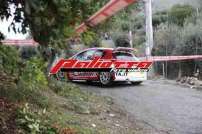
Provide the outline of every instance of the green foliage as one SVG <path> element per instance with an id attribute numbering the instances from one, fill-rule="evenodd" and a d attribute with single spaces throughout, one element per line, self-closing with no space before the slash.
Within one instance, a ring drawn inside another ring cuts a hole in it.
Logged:
<path id="1" fill-rule="evenodd" d="M 19 110 L 17 116 L 17 124 L 19 128 L 24 130 L 22 131 L 26 134 L 26 133 L 35 134 L 39 134 L 43 133 L 50 134 L 55 134 L 57 133 L 57 129 L 52 126 L 51 122 L 48 117 L 47 119 L 46 113 L 46 109 L 41 110 L 37 111 L 33 111 L 29 106 L 27 102 L 24 107 L 20 109 Z"/>
<path id="2" fill-rule="evenodd" d="M 64 96 L 68 98 L 68 97 L 73 98 L 74 96 L 76 100 L 77 98 L 79 99 L 81 98 L 83 100 L 87 100 L 87 96 L 86 96 L 85 92 L 83 92 L 76 86 L 74 84 L 62 82 L 60 81 L 51 80 L 51 83 L 50 81 L 49 86 L 53 91 L 62 96 Z"/>
<path id="3" fill-rule="evenodd" d="M 28 47 L 24 46 L 26 47 L 21 47 L 20 50 L 20 54 L 23 59 L 28 59 L 32 57 L 37 55 L 38 53 L 38 52 L 37 48 L 33 47 Z"/>
<path id="4" fill-rule="evenodd" d="M 90 47 L 95 46 L 99 46 L 100 42 L 100 40 L 97 34 L 93 31 L 87 31 L 83 33 L 82 36 L 82 40 L 84 43 L 86 45 Z"/>
<path id="5" fill-rule="evenodd" d="M 135 32 L 135 29 L 132 28 L 140 28 L 142 27 L 141 20 L 142 22 L 141 15 L 138 13 L 137 13 L 140 8 L 142 8 L 141 2 L 137 3 L 139 4 L 134 4 L 130 6 L 131 7 L 125 9 L 121 11 L 109 20 L 113 22 L 110 24 L 109 22 L 110 26 L 107 30 L 109 31 L 116 32 L 116 31 L 124 33 L 122 32 L 129 32 L 127 31 L 131 30 Z"/>
<path id="6" fill-rule="evenodd" d="M 1 71 L 0 76 L 1 81 L 0 83 L 1 97 L 6 97 L 13 101 L 27 101 L 32 102 L 41 107 L 46 107 L 49 105 L 48 102 L 49 101 L 47 97 L 43 96 L 40 92 L 44 90 L 41 89 L 47 89 L 48 87 L 47 82 L 48 84 L 48 82 L 44 73 L 45 66 L 45 62 L 40 58 L 34 57 L 28 60 L 23 62 L 19 55 L 19 51 L 14 47 L 0 45 L 0 63 L 1 61 L 0 67 Z"/>
<path id="7" fill-rule="evenodd" d="M 196 11 L 193 6 L 187 5 L 174 5 L 171 9 L 163 11 L 156 12 L 153 16 L 153 25 L 156 29 L 160 24 L 164 23 L 173 24 L 180 26 L 183 26 L 186 20 L 191 17 L 195 17 Z"/>
<path id="8" fill-rule="evenodd" d="M 168 15 L 170 23 L 172 23 L 176 24 L 180 26 L 183 26 L 184 23 L 186 18 L 190 17 L 191 16 L 194 14 L 195 10 L 192 6 L 188 5 L 176 5 L 172 7 L 172 8 L 168 13 Z"/>
<path id="9" fill-rule="evenodd" d="M 133 37 L 133 44 L 138 45 L 142 44 L 142 40 L 137 40 L 137 38 L 142 38 L 143 36 L 143 39 L 145 35 L 140 34 L 144 29 L 144 14 L 142 14 L 141 10 L 143 9 L 144 5 L 142 1 L 140 1 L 137 3 L 132 5 L 125 9 L 124 9 L 108 20 L 106 24 L 103 26 L 106 26 L 107 27 L 102 30 L 111 34 L 112 38 L 116 43 L 118 39 L 123 41 L 123 39 L 125 40 L 128 35 L 129 30 L 131 30 L 134 36 Z M 129 46 L 127 45 L 123 45 L 123 43 L 121 46 Z M 121 45 L 119 43 L 118 46 L 120 46 Z M 127 44 L 129 43 L 124 43 Z M 126 42 L 128 42 L 127 40 Z M 138 37 L 137 36 L 138 34 Z"/>
<path id="10" fill-rule="evenodd" d="M 82 92 L 77 86 L 73 85 L 73 84 L 55 81 L 51 81 L 51 83 L 49 85 L 52 90 L 59 95 L 64 97 L 68 99 L 70 104 L 70 106 L 67 106 L 71 109 L 78 113 L 85 114 L 89 114 L 91 112 L 90 109 L 90 105 L 88 105 L 89 98 L 93 96 L 92 95 L 88 95 L 86 92 Z"/>
<path id="11" fill-rule="evenodd" d="M 154 34 L 155 48 L 153 48 L 157 51 L 155 51 L 155 55 L 163 56 L 167 55 L 171 55 L 174 53 L 172 53 L 176 46 L 180 45 L 181 43 L 181 39 L 180 41 L 181 35 L 181 28 L 176 25 L 172 25 L 162 24 L 159 27 L 158 25 L 158 29 Z"/>
<path id="12" fill-rule="evenodd" d="M 161 25 L 157 27 L 157 29 L 154 34 L 155 46 L 153 52 L 154 55 L 162 56 L 169 55 L 201 55 L 202 53 L 201 45 L 202 43 L 202 32 L 201 28 L 202 24 L 202 19 L 201 15 L 199 15 L 196 17 L 191 16 L 191 17 L 186 19 L 183 23 L 184 24 L 183 26 L 179 26 L 174 24 L 169 24 L 169 25 L 166 23 Z M 179 69 L 182 73 L 182 75 L 193 75 L 196 70 L 196 68 L 200 68 L 200 72 L 202 69 L 202 65 L 201 61 L 197 60 L 191 60 L 193 61 L 188 61 L 173 63 L 168 63 L 168 65 L 167 72 L 168 72 L 170 76 L 174 76 L 176 79 Z M 159 67 L 158 71 L 162 69 Z"/>
<path id="13" fill-rule="evenodd" d="M 46 77 L 44 73 L 45 65 L 43 61 L 43 60 L 38 57 L 34 57 L 32 58 L 26 62 L 25 67 L 21 69 L 21 74 L 20 78 L 19 85 L 20 88 L 32 91 L 34 90 L 46 88 L 46 87 L 48 83 Z"/>
<path id="14" fill-rule="evenodd" d="M 7 19 L 11 17 L 11 8 L 14 9 L 14 18 L 9 29 L 11 29 L 15 32 L 19 32 L 23 33 L 30 32 L 35 41 L 39 42 L 43 46 L 47 47 L 48 44 L 57 44 L 53 46 L 57 46 L 58 40 L 60 44 L 60 42 L 65 40 L 75 34 L 74 29 L 76 26 L 85 20 L 91 15 L 105 4 L 109 0 L 103 0 L 98 2 L 97 0 L 40 0 L 28 0 L 24 1 L 20 0 L 15 1 L 11 0 L 2 0 L 0 8 L 0 17 L 3 21 L 3 19 Z M 16 25 L 21 25 L 18 29 Z M 62 44 L 65 45 L 65 43 Z"/>
<path id="15" fill-rule="evenodd" d="M 168 12 L 166 11 L 161 11 L 156 13 L 153 15 L 153 19 L 152 22 L 153 20 L 153 25 L 155 28 L 162 23 L 164 23 L 168 21 Z"/>
<path id="16" fill-rule="evenodd" d="M 16 75 L 19 73 L 19 65 L 20 61 L 19 54 L 17 49 L 13 47 L 0 45 L 0 69 L 4 71 L 9 74 Z"/>
<path id="17" fill-rule="evenodd" d="M 50 85 L 49 86 L 57 95 L 62 96 L 68 100 L 69 101 L 62 101 L 63 107 L 65 107 L 70 110 L 80 114 L 99 114 L 103 109 L 101 108 L 105 108 L 105 105 L 112 102 L 109 98 L 106 97 L 106 98 L 99 97 L 95 95 L 90 92 L 83 91 L 79 88 L 73 84 L 56 81 L 51 81 Z M 65 106 L 63 105 L 66 104 Z"/>
<path id="18" fill-rule="evenodd" d="M 123 37 L 119 37 L 115 42 L 116 42 L 116 46 L 119 47 L 130 47 L 130 45 L 129 40 L 127 36 L 121 36 Z"/>

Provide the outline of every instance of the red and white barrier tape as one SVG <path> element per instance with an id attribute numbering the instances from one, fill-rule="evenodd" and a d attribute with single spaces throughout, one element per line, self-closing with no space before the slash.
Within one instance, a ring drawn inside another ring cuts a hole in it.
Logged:
<path id="1" fill-rule="evenodd" d="M 189 55 L 187 56 L 153 56 L 148 58 L 144 58 L 146 57 L 140 59 L 144 60 L 142 59 L 152 61 L 154 62 L 163 61 L 179 61 L 188 60 L 201 59 L 202 61 L 202 55 Z"/>
<path id="2" fill-rule="evenodd" d="M 29 40 L 3 40 L 1 41 L 3 45 L 16 46 L 38 46 L 38 43 L 31 39 Z"/>

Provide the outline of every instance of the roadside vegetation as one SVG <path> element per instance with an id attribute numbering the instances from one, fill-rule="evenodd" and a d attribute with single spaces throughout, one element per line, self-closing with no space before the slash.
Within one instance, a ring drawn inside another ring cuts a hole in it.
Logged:
<path id="1" fill-rule="evenodd" d="M 162 10 L 154 9 L 153 17 L 154 39 L 154 47 L 152 53 L 153 56 L 168 56 L 175 55 L 173 56 L 181 55 L 179 56 L 188 55 L 202 55 L 202 32 L 201 28 L 202 22 L 202 5 L 201 1 L 194 1 L 198 4 L 198 8 L 194 7 L 190 5 L 182 4 L 173 5 L 170 9 L 166 9 Z M 145 52 L 145 40 L 146 42 L 145 33 L 145 23 L 144 4 L 140 1 L 137 5 L 132 5 L 128 8 L 122 11 L 115 16 L 109 19 L 109 21 L 103 26 L 103 30 L 110 35 L 116 46 L 130 47 L 129 38 L 129 31 L 132 31 L 133 36 L 132 38 L 133 42 L 133 46 L 137 51 L 134 53 L 138 56 L 143 57 Z M 202 67 L 201 60 L 192 60 L 188 61 L 168 62 L 163 62 L 155 63 L 154 68 L 157 75 L 161 75 L 165 74 L 165 78 L 174 79 L 180 78 L 184 76 L 194 76 L 201 80 L 202 76 Z M 163 65 L 164 67 L 164 74 L 163 71 Z"/>
<path id="2" fill-rule="evenodd" d="M 30 37 L 40 44 L 37 51 L 30 48 L 17 48 L 0 45 L 0 129 L 0 133 L 4 134 L 21 133 L 27 134 L 28 133 L 36 134 L 40 133 L 47 134 L 53 134 L 55 133 L 66 134 L 85 133 L 83 134 L 99 133 L 103 134 L 108 133 L 133 133 L 137 127 L 128 121 L 125 114 L 121 112 L 121 110 L 115 107 L 111 99 L 106 97 L 99 97 L 88 92 L 82 91 L 76 86 L 71 83 L 57 81 L 47 75 L 50 67 L 56 54 L 60 54 L 61 50 L 64 50 L 68 53 L 72 38 L 73 39 L 77 36 L 75 33 L 74 28 L 84 21 L 90 16 L 103 6 L 108 0 L 99 1 L 95 0 L 86 1 L 80 0 L 57 0 L 59 1 L 51 0 L 28 0 L 24 1 L 2 0 L 0 7 L 0 20 L 7 20 L 12 18 L 12 22 L 8 29 L 10 32 L 11 30 L 17 33 L 29 33 L 29 39 Z M 81 35 L 82 40 L 85 44 L 90 46 L 98 38 L 95 30 L 89 30 Z M 0 41 L 6 37 L 0 31 Z M 103 28 L 99 27 L 96 30 Z"/>
<path id="3" fill-rule="evenodd" d="M 194 7 L 190 5 L 182 4 L 173 5 L 171 8 L 162 10 L 154 9 L 153 16 L 154 42 L 154 47 L 152 53 L 153 56 L 168 56 L 175 55 L 173 56 L 194 55 L 202 55 L 202 32 L 201 28 L 202 22 L 202 5 L 201 1 L 195 1 L 196 3 L 198 2 L 198 8 Z M 103 30 L 110 34 L 116 46 L 130 47 L 129 38 L 129 31 L 132 31 L 133 35 L 132 39 L 133 41 L 133 47 L 137 50 L 135 53 L 137 56 L 144 57 L 145 49 L 145 40 L 146 42 L 145 33 L 145 23 L 144 4 L 140 1 L 137 5 L 133 5 L 126 9 L 125 9 L 110 19 L 111 24 L 109 23 L 107 24 L 112 26 Z M 186 76 L 194 76 L 201 80 L 202 76 L 202 67 L 201 60 L 188 60 L 190 61 L 164 62 L 159 62 L 154 64 L 154 69 L 157 75 L 162 75 L 164 74 L 166 78 L 173 79 L 180 78 Z"/>
<path id="4" fill-rule="evenodd" d="M 154 21 L 155 29 L 154 35 L 155 39 L 155 46 L 153 50 L 153 55 L 161 56 L 180 55 L 201 55 L 202 53 L 201 44 L 202 46 L 202 32 L 201 27 L 202 23 L 201 8 L 197 9 L 189 5 L 175 5 L 170 9 L 166 11 L 158 12 L 155 15 Z M 157 63 L 155 66 L 156 71 L 160 74 L 163 74 L 162 69 L 164 63 L 166 76 L 168 78 L 180 78 L 184 76 L 195 76 L 193 75 L 202 71 L 201 60 L 191 60 L 189 61 L 167 62 Z M 201 73 L 196 76 L 201 79 Z"/>
<path id="5" fill-rule="evenodd" d="M 21 58 L 17 48 L 0 45 L 0 61 L 1 63 L 0 68 L 0 134 L 25 134 L 29 133 L 36 134 L 94 134 L 101 133 L 99 134 L 112 133 L 131 133 L 136 131 L 136 126 L 126 118 L 126 114 L 114 104 L 111 98 L 105 97 L 100 97 L 86 91 L 82 91 L 77 86 L 72 83 L 58 81 L 45 75 L 46 63 L 39 55 L 32 56 L 25 60 Z"/>

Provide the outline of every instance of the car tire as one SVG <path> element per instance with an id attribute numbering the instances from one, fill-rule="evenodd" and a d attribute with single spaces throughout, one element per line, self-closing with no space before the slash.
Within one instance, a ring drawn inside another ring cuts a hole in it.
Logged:
<path id="1" fill-rule="evenodd" d="M 111 73 L 109 72 L 100 72 L 99 77 L 100 83 L 104 86 L 106 86 L 111 85 L 112 81 Z"/>
<path id="2" fill-rule="evenodd" d="M 64 81 L 66 79 L 65 74 L 65 72 L 60 71 L 56 74 L 56 78 L 61 81 Z"/>
<path id="3" fill-rule="evenodd" d="M 143 82 L 141 81 L 137 81 L 139 82 L 131 82 L 132 85 L 139 85 Z"/>

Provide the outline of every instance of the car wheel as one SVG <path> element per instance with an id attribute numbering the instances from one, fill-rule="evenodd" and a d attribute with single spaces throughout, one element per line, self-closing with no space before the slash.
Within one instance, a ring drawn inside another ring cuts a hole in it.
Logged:
<path id="1" fill-rule="evenodd" d="M 61 81 L 64 81 L 66 79 L 65 74 L 65 72 L 59 71 L 56 75 L 57 79 Z"/>
<path id="2" fill-rule="evenodd" d="M 135 85 L 139 85 L 143 82 L 141 81 L 139 81 L 137 82 L 131 82 L 131 84 Z"/>
<path id="3" fill-rule="evenodd" d="M 111 83 L 111 73 L 109 72 L 101 72 L 99 75 L 99 79 L 101 84 L 105 86 L 112 84 Z"/>

